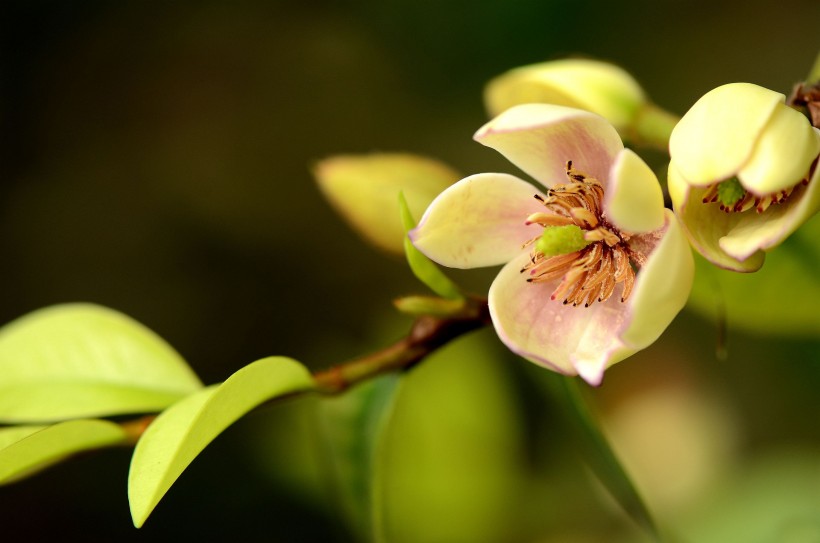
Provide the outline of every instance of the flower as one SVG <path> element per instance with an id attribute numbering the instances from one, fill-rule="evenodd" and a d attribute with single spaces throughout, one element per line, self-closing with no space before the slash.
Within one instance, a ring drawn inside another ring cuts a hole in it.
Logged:
<path id="1" fill-rule="evenodd" d="M 816 158 L 820 152 L 820 130 L 812 127 L 805 116 L 784 104 L 785 95 L 748 83 L 732 83 L 714 89 L 697 101 L 674 129 L 670 139 L 669 191 L 675 208 L 694 247 L 705 257 L 718 266 L 731 270 L 749 272 L 760 269 L 765 257 L 764 251 L 777 246 L 820 208 L 820 184 Z"/>
<path id="2" fill-rule="evenodd" d="M 410 236 L 415 246 L 436 262 L 449 267 L 467 268 L 505 264 L 489 289 L 489 307 L 493 324 L 502 341 L 513 351 L 531 361 L 566 375 L 579 375 L 592 385 L 599 385 L 606 368 L 654 342 L 685 303 L 693 281 L 693 262 L 690 248 L 674 214 L 663 207 L 663 196 L 655 175 L 635 153 L 625 148 L 614 128 L 602 117 L 585 111 L 549 104 L 530 104 L 513 107 L 485 125 L 474 135 L 476 140 L 495 149 L 548 188 L 545 192 L 510 174 L 484 173 L 464 178 L 436 197 Z"/>
<path id="3" fill-rule="evenodd" d="M 565 59 L 518 67 L 491 80 L 486 86 L 484 96 L 486 106 L 491 116 L 495 116 L 512 106 L 527 103 L 548 103 L 578 108 L 596 113 L 604 117 L 620 131 L 627 130 L 646 101 L 646 97 L 641 87 L 629 73 L 610 63 L 587 59 Z"/>

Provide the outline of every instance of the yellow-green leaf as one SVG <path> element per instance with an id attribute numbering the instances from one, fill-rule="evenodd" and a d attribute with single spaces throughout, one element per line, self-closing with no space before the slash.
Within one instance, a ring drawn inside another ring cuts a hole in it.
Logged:
<path id="1" fill-rule="evenodd" d="M 311 389 L 313 385 L 312 377 L 306 368 L 294 360 L 283 357 L 270 357 L 255 362 L 239 370 L 221 384 L 211 386 L 176 403 L 161 414 L 148 428 L 136 446 L 129 474 L 128 492 L 131 512 L 135 526 L 141 526 L 167 491 L 185 469 L 204 448 L 223 431 L 250 410 L 266 401 L 292 393 Z"/>
<path id="2" fill-rule="evenodd" d="M 87 419 L 62 422 L 49 426 L 19 426 L 0 429 L 0 484 L 6 484 L 35 473 L 77 452 L 124 443 L 128 438 L 126 432 L 118 425 L 108 421 Z"/>
<path id="3" fill-rule="evenodd" d="M 409 265 L 414 275 L 434 292 L 440 296 L 450 299 L 458 299 L 463 297 L 457 286 L 442 272 L 440 268 L 413 246 L 409 238 L 405 234 L 404 243 L 405 254 Z M 404 195 L 400 193 L 399 197 L 400 213 L 405 232 L 409 232 L 416 224 Z"/>
<path id="4" fill-rule="evenodd" d="M 107 308 L 90 304 L 67 304 L 41 309 L 16 320 L 0 329 L 0 422 L 35 422 L 158 411 L 200 388 L 201 383 L 179 354 L 156 334 L 124 314 Z"/>

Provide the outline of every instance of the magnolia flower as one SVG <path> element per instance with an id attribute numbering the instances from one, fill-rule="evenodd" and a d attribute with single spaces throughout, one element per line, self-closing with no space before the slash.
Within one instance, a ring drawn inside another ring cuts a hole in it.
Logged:
<path id="1" fill-rule="evenodd" d="M 664 209 L 662 193 L 655 175 L 636 154 L 624 147 L 615 129 L 603 118 L 589 112 L 548 104 L 526 104 L 509 109 L 477 131 L 474 139 L 497 150 L 546 187 L 545 191 L 511 175 L 487 172 L 465 178 L 443 192 L 432 203 L 410 236 L 415 246 L 433 260 L 448 267 L 467 268 L 505 264 L 489 290 L 489 308 L 496 331 L 510 349 L 529 360 L 566 375 L 579 375 L 593 386 L 600 383 L 606 368 L 654 342 L 684 305 L 693 279 L 693 262 L 689 246 L 673 213 Z"/>
<path id="2" fill-rule="evenodd" d="M 784 95 L 752 84 L 734 83 L 716 88 L 705 95 L 688 111 L 673 131 L 670 141 L 669 191 L 675 208 L 694 247 L 710 261 L 726 269 L 748 272 L 761 268 L 765 257 L 764 251 L 777 246 L 817 211 L 820 204 L 817 157 L 820 152 L 820 130 L 812 127 L 805 116 L 784 104 Z"/>

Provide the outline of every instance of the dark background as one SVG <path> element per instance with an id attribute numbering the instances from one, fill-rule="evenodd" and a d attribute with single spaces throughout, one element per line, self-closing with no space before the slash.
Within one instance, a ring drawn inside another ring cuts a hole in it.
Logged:
<path id="1" fill-rule="evenodd" d="M 0 323 L 38 308 L 60 302 L 89 301 L 116 308 L 146 324 L 177 348 L 206 383 L 220 381 L 245 364 L 271 354 L 291 355 L 313 367 L 327 366 L 366 349 L 373 337 L 369 327 L 388 314 L 392 297 L 419 289 L 403 263 L 362 244 L 322 199 L 310 175 L 310 164 L 330 154 L 375 151 L 406 151 L 438 157 L 464 173 L 513 169 L 470 137 L 486 119 L 480 94 L 485 81 L 512 67 L 576 53 L 612 61 L 632 72 L 656 102 L 680 114 L 704 92 L 727 81 L 750 81 L 786 93 L 809 68 L 817 52 L 820 9 L 814 0 L 724 2 L 685 0 L 624 2 L 359 0 L 222 2 L 78 2 L 6 1 L 0 8 L 0 282 Z M 277 489 L 240 461 L 224 471 L 222 458 L 242 454 L 244 427 L 216 442 L 160 512 L 139 533 L 130 526 L 125 491 L 129 451 L 110 451 L 85 457 L 0 490 L 0 537 L 6 541 L 60 540 L 62 534 L 80 534 L 88 541 L 237 537 L 273 541 L 322 541 L 347 537 L 332 516 Z M 713 363 L 715 326 L 685 313 L 658 350 L 680 345 L 685 334 L 699 334 L 705 345 L 691 357 L 695 366 Z M 612 373 L 612 390 L 629 388 L 619 366 Z M 491 274 L 463 276 L 477 289 L 485 288 Z M 729 364 L 716 379 L 734 381 L 742 370 Z M 776 434 L 775 423 L 757 429 L 760 442 Z M 745 348 L 755 341 L 740 334 L 734 340 Z M 754 397 L 758 379 L 739 393 Z M 787 347 L 815 351 L 817 343 Z"/>

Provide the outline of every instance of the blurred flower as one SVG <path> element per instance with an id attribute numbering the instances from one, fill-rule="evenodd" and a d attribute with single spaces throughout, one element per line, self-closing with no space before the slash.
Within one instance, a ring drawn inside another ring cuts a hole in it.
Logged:
<path id="1" fill-rule="evenodd" d="M 817 158 L 820 148 L 820 130 L 812 127 L 805 116 L 786 105 L 782 94 L 749 83 L 734 83 L 721 86 L 704 95 L 686 114 L 674 130 L 670 140 L 669 190 L 676 210 L 695 248 L 710 261 L 726 269 L 748 272 L 761 268 L 765 256 L 763 252 L 778 245 L 816 212 L 820 203 Z"/>
<path id="2" fill-rule="evenodd" d="M 322 160 L 315 167 L 314 174 L 324 195 L 356 231 L 377 247 L 398 254 L 404 254 L 403 242 L 405 231 L 400 219 L 398 194 L 402 191 L 414 216 L 419 216 L 439 193 L 459 179 L 460 175 L 445 164 L 429 158 L 410 154 L 392 153 L 374 153 L 369 155 L 339 155 Z"/>
<path id="3" fill-rule="evenodd" d="M 606 368 L 654 342 L 683 306 L 691 286 L 693 271 L 691 252 L 674 215 L 663 207 L 662 193 L 655 176 L 637 155 L 625 148 L 613 127 L 598 115 L 566 107 L 543 104 L 531 104 L 512 107 L 480 129 L 474 139 L 493 148 L 549 188 L 543 193 L 528 183 L 508 174 L 484 173 L 464 178 L 436 198 L 410 236 L 416 246 L 431 259 L 449 267 L 468 268 L 506 263 L 489 290 L 489 308 L 498 335 L 511 350 L 536 363 L 563 374 L 579 375 L 593 385 L 599 384 Z"/>
<path id="4" fill-rule="evenodd" d="M 619 67 L 605 62 L 585 59 L 566 59 L 535 64 L 516 68 L 491 80 L 485 88 L 485 104 L 491 116 L 495 116 L 512 106 L 527 103 L 548 103 L 578 108 L 596 113 L 604 117 L 620 131 L 628 127 L 646 100 L 643 90 L 631 75 Z"/>

